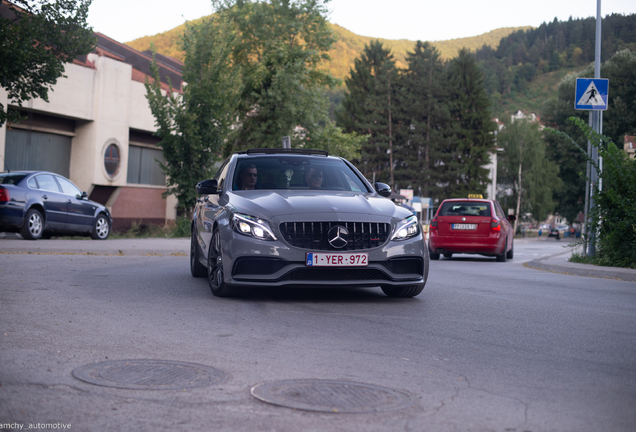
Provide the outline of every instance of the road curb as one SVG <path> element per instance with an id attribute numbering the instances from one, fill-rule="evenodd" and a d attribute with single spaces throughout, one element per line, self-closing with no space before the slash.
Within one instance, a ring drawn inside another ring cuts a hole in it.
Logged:
<path id="1" fill-rule="evenodd" d="M 552 264 L 543 261 L 552 259 L 558 256 L 567 254 L 570 251 L 556 254 L 524 263 L 523 265 L 528 268 L 562 274 L 582 276 L 586 277 L 603 278 L 631 282 L 636 282 L 636 270 L 612 267 L 603 267 L 589 264 L 567 263 L 567 265 Z"/>

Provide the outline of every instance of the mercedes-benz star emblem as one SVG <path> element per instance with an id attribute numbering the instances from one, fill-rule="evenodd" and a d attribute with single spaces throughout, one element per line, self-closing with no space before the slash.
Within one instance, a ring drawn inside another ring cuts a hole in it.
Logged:
<path id="1" fill-rule="evenodd" d="M 337 225 L 331 228 L 327 233 L 328 237 L 328 241 L 331 246 L 335 248 L 340 249 L 344 247 L 348 244 L 348 238 L 349 232 L 345 227 Z"/>

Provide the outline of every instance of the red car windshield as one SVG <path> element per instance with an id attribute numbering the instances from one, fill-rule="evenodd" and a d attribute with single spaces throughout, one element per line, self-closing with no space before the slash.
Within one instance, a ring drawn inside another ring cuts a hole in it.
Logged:
<path id="1" fill-rule="evenodd" d="M 490 203 L 486 202 L 456 201 L 444 202 L 439 212 L 438 216 L 491 216 L 491 208 Z"/>

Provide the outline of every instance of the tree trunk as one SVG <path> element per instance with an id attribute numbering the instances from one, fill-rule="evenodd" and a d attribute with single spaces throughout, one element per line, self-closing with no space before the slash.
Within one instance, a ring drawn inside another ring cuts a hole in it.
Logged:
<path id="1" fill-rule="evenodd" d="M 513 230 L 513 237 L 517 232 L 517 224 L 519 221 L 519 210 L 521 207 L 521 192 L 523 189 L 521 186 L 521 152 L 519 152 L 519 186 L 517 189 L 517 210 L 515 213 L 516 218 L 512 228 Z"/>

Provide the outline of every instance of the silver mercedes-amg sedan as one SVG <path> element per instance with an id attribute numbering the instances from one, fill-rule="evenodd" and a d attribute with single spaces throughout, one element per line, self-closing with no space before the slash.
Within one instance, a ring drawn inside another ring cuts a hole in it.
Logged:
<path id="1" fill-rule="evenodd" d="M 234 154 L 223 163 L 214 178 L 200 182 L 196 188 L 199 195 L 193 216 L 191 240 L 190 266 L 193 277 L 207 277 L 212 293 L 220 297 L 240 295 L 245 287 L 380 287 L 386 295 L 393 297 L 414 297 L 424 289 L 429 269 L 429 256 L 416 215 L 386 198 L 392 192 L 388 185 L 379 182 L 372 186 L 352 164 L 343 158 L 330 156 L 324 151 L 300 149 L 270 149 L 251 149 Z"/>

